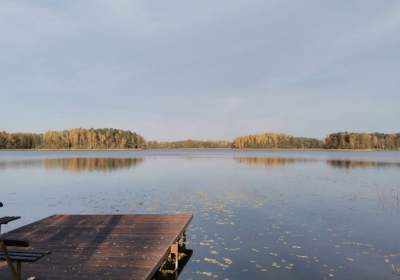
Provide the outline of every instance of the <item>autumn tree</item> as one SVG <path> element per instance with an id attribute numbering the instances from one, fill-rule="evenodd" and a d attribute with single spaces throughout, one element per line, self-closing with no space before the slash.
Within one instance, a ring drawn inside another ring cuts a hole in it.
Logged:
<path id="1" fill-rule="evenodd" d="M 243 136 L 237 138 L 233 140 L 232 147 L 238 149 L 245 149 L 243 148 L 252 149 L 309 149 L 322 148 L 322 141 L 315 138 L 298 137 L 294 137 L 289 135 L 273 133 L 265 133 L 262 134 Z"/>
<path id="2" fill-rule="evenodd" d="M 114 129 L 92 129 L 75 128 L 70 130 L 58 131 L 48 131 L 43 134 L 23 133 L 14 133 L 0 132 L 0 149 L 101 149 L 115 148 L 126 149 L 134 149 L 146 147 L 146 140 L 138 134 L 130 131 L 126 131 Z"/>
<path id="3" fill-rule="evenodd" d="M 400 150 L 400 133 L 394 134 L 374 133 L 370 134 L 366 133 L 358 133 L 340 132 L 330 134 L 324 139 L 324 143 L 323 147 L 326 149 L 370 149 L 393 150 Z"/>

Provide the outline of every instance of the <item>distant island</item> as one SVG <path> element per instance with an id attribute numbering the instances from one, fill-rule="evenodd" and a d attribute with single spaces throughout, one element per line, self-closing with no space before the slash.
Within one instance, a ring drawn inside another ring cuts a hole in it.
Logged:
<path id="1" fill-rule="evenodd" d="M 316 138 L 296 137 L 284 134 L 272 133 L 268 133 L 236 137 L 232 142 L 228 141 L 194 140 L 190 139 L 181 141 L 167 142 L 148 141 L 142 136 L 134 132 L 110 128 L 95 129 L 73 128 L 74 129 L 59 131 L 48 131 L 42 134 L 28 133 L 8 133 L 4 131 L 0 132 L 0 149 L 86 149 L 90 150 L 111 149 L 210 149 L 214 148 L 235 149 L 305 149 L 364 150 L 400 150 L 400 133 L 387 134 L 381 133 L 358 133 L 344 132 L 332 133 L 321 140 Z"/>

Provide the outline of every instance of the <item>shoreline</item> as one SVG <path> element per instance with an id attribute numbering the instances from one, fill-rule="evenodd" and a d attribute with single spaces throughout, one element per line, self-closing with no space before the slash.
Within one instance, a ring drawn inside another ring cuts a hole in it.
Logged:
<path id="1" fill-rule="evenodd" d="M 388 151 L 395 151 L 399 152 L 400 150 L 392 150 L 370 149 L 313 149 L 286 149 L 282 148 L 270 149 L 262 149 L 246 148 L 242 149 L 224 148 L 178 148 L 174 149 L 0 149 L 0 152 L 5 151 L 160 151 L 165 150 L 163 151 L 170 150 L 170 151 L 177 150 L 202 150 L 200 151 L 209 150 L 234 150 L 241 151 L 239 150 L 254 151 L 326 151 L 347 152 L 366 152 L 383 151 L 381 152 Z"/>

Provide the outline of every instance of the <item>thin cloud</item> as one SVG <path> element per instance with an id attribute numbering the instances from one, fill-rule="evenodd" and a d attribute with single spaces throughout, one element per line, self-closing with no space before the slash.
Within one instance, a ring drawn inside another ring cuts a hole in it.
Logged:
<path id="1" fill-rule="evenodd" d="M 184 1 L 164 2 L 101 1 L 69 2 L 44 1 L 38 2 L 4 1 L 0 2 L 0 119 L 0 129 L 8 131 L 25 131 L 42 132 L 48 129 L 59 130 L 74 127 L 114 127 L 138 132 L 150 140 L 209 139 L 230 140 L 242 134 L 270 132 L 281 132 L 298 136 L 323 137 L 329 132 L 342 130 L 396 132 L 398 128 L 400 98 L 398 94 L 400 65 L 399 58 L 400 7 L 397 1 L 376 2 L 372 1 L 313 1 L 305 3 L 290 0 L 241 2 L 221 1 L 190 2 Z"/>

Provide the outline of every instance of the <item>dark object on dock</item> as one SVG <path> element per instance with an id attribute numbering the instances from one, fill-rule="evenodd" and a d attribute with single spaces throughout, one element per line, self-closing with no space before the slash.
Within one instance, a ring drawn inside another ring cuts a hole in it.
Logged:
<path id="1" fill-rule="evenodd" d="M 20 216 L 3 216 L 5 217 L 1 217 L 0 220 L 0 228 L 2 224 L 7 224 L 9 222 L 16 220 L 20 218 Z"/>
<path id="2" fill-rule="evenodd" d="M 2 239 L 28 239 L 33 250 L 52 251 L 51 258 L 32 264 L 25 264 L 24 272 L 35 276 L 40 279 L 150 279 L 160 267 L 171 253 L 177 254 L 176 250 L 180 239 L 185 233 L 187 227 L 192 219 L 193 215 L 150 215 L 55 215 L 14 230 L 3 235 Z M 9 273 L 4 264 L 0 264 L 0 279 L 8 279 L 2 277 L 9 277 Z"/>
<path id="3" fill-rule="evenodd" d="M 0 236 L 1 234 L 1 225 L 6 224 L 9 222 L 19 219 L 20 219 L 20 216 L 3 216 L 5 217 L 0 217 Z M 3 203 L 1 201 L 0 203 L 0 207 L 3 207 Z"/>
<path id="4" fill-rule="evenodd" d="M 12 275 L 15 280 L 21 280 L 22 278 L 21 267 L 23 262 L 30 263 L 35 262 L 41 258 L 52 253 L 50 251 L 42 252 L 33 251 L 29 250 L 8 250 L 7 248 L 8 246 L 17 247 L 29 247 L 29 242 L 26 240 L 16 240 L 4 239 L 0 238 L 0 249 L 1 247 L 0 256 L 0 260 L 6 260 L 9 267 Z M 14 267 L 14 262 L 17 262 L 17 268 Z"/>
<path id="5" fill-rule="evenodd" d="M 20 218 L 20 216 L 3 216 L 5 217 L 1 217 L 0 220 L 0 224 L 7 224 L 7 223 Z"/>
<path id="6" fill-rule="evenodd" d="M 11 272 L 12 277 L 16 280 L 21 280 L 22 278 L 21 272 L 22 268 L 22 262 L 35 262 L 39 259 L 51 253 L 50 251 L 44 252 L 40 252 L 29 250 L 8 250 L 8 246 L 17 247 L 29 247 L 29 242 L 26 240 L 6 239 L 1 236 L 1 225 L 6 224 L 9 222 L 16 220 L 20 218 L 19 216 L 6 216 L 0 218 L 0 260 L 5 260 Z M 0 207 L 3 207 L 3 203 L 0 201 Z M 17 263 L 17 267 L 13 266 L 15 261 Z"/>

